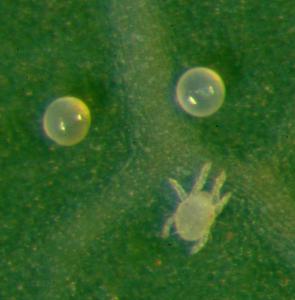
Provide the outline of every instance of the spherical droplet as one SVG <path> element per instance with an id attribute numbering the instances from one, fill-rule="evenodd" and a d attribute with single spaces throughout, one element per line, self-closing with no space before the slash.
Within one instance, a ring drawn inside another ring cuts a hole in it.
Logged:
<path id="1" fill-rule="evenodd" d="M 74 97 L 66 96 L 57 99 L 50 104 L 47 108 L 44 115 L 43 120 L 43 126 L 44 130 L 48 137 L 60 145 L 66 146 L 70 146 L 78 143 L 84 139 L 88 132 L 90 125 L 91 118 L 89 109 L 83 101 L 79 99 Z"/>
<path id="2" fill-rule="evenodd" d="M 210 69 L 202 67 L 197 67 L 189 70 L 182 75 L 179 80 L 177 84 L 176 91 L 176 95 L 177 101 L 183 110 L 189 114 L 193 116 L 200 117 L 205 117 L 209 116 L 217 111 L 222 105 L 224 100 L 225 94 L 225 87 L 223 81 L 219 75 L 214 71 Z"/>

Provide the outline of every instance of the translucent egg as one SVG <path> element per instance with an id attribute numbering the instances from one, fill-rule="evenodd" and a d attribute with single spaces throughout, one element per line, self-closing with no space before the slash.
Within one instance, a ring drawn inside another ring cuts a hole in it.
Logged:
<path id="1" fill-rule="evenodd" d="M 217 111 L 222 105 L 224 100 L 225 94 L 225 87 L 223 81 L 219 75 L 214 71 L 210 69 L 202 67 L 197 67 L 189 70 L 182 75 L 179 80 L 177 84 L 176 91 L 176 97 L 177 101 L 182 109 L 189 114 L 193 116 L 200 117 L 206 117 L 211 115 Z"/>
<path id="2" fill-rule="evenodd" d="M 91 120 L 90 113 L 89 109 L 83 101 L 79 99 L 74 97 L 66 96 L 57 99 L 50 104 L 47 108 L 44 115 L 43 120 L 43 127 L 46 135 L 59 145 L 68 146 L 74 145 L 78 143 L 84 139 L 88 132 L 90 125 Z"/>

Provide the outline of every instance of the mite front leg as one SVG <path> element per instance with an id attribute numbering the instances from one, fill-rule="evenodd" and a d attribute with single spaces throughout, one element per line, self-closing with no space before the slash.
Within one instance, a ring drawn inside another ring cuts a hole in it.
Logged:
<path id="1" fill-rule="evenodd" d="M 180 200 L 180 201 L 184 201 L 187 197 L 187 194 L 180 184 L 175 180 L 170 178 L 169 180 L 168 180 L 170 184 L 178 196 Z"/>
<path id="2" fill-rule="evenodd" d="M 204 164 L 201 170 L 199 175 L 196 180 L 191 193 L 194 194 L 198 193 L 201 189 L 202 190 L 205 184 L 211 168 L 212 164 L 211 162 L 208 162 Z"/>
<path id="3" fill-rule="evenodd" d="M 219 201 L 220 202 L 217 202 L 215 207 L 216 211 L 216 215 L 220 214 L 225 206 L 228 202 L 232 194 L 233 193 L 229 192 L 225 194 Z"/>
<path id="4" fill-rule="evenodd" d="M 226 173 L 223 171 L 222 171 L 219 176 L 215 179 L 215 183 L 213 187 L 212 193 L 215 199 L 219 199 L 220 195 L 220 191 L 226 179 Z"/>

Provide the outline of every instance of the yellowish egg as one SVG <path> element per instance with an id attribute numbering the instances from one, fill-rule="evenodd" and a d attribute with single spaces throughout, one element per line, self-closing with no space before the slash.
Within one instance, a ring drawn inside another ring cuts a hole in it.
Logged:
<path id="1" fill-rule="evenodd" d="M 65 96 L 57 99 L 50 104 L 47 108 L 44 115 L 43 120 L 43 127 L 45 132 L 48 137 L 58 144 L 64 146 L 71 146 L 76 144 L 80 142 L 84 139 L 88 132 L 90 127 L 91 119 L 89 108 L 87 106 L 83 101 L 77 98 L 69 96 Z"/>
<path id="2" fill-rule="evenodd" d="M 225 95 L 225 87 L 223 81 L 219 75 L 214 71 L 208 68 L 201 67 L 198 67 L 190 69 L 181 76 L 177 84 L 176 91 L 176 95 L 177 101 L 182 109 L 189 114 L 193 116 L 200 117 L 206 117 L 211 115 L 217 111 L 222 105 L 224 101 Z"/>

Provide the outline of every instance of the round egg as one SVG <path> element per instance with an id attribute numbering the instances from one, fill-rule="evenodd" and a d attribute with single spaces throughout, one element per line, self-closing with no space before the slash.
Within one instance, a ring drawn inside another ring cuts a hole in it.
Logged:
<path id="1" fill-rule="evenodd" d="M 90 125 L 91 119 L 89 110 L 86 104 L 81 100 L 77 98 L 69 96 L 65 96 L 57 99 L 50 104 L 47 108 L 44 115 L 43 120 L 43 127 L 46 134 L 51 139 L 58 144 L 64 146 L 71 146 L 76 144 L 80 142 L 84 139 L 88 132 Z"/>
<path id="2" fill-rule="evenodd" d="M 211 115 L 217 111 L 222 105 L 224 100 L 225 94 L 225 87 L 223 81 L 219 75 L 214 71 L 208 68 L 201 67 L 197 67 L 188 70 L 181 76 L 177 84 L 176 89 L 176 97 L 177 101 L 182 109 L 189 114 L 193 116 L 200 117 L 206 117 Z"/>

